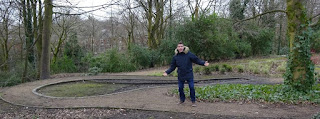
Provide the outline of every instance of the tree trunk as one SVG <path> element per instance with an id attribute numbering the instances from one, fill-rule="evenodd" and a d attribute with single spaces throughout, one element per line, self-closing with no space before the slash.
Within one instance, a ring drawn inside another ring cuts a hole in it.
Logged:
<path id="1" fill-rule="evenodd" d="M 3 19 L 2 25 L 4 28 L 4 33 L 1 39 L 2 40 L 2 44 L 0 44 L 2 49 L 3 56 L 0 56 L 0 58 L 4 58 L 0 60 L 2 64 L 4 65 L 0 64 L 0 69 L 1 67 L 3 71 L 8 71 L 9 69 L 8 63 L 9 55 L 8 38 L 9 40 L 9 29 L 8 20 L 9 14 L 6 13 L 6 15 L 3 15 L 2 19 Z M 8 7 L 7 9 L 9 9 Z"/>
<path id="2" fill-rule="evenodd" d="M 307 29 L 308 27 L 308 19 L 306 14 L 306 10 L 302 3 L 304 1 L 298 0 L 287 0 L 287 8 L 288 24 L 288 28 L 289 42 L 290 52 L 288 62 L 288 66 L 285 77 L 285 83 L 290 85 L 295 88 L 295 89 L 304 91 L 309 90 L 311 89 L 315 81 L 314 80 L 314 67 L 310 59 L 311 55 L 310 50 L 310 45 L 309 34 Z"/>
<path id="3" fill-rule="evenodd" d="M 53 6 L 52 4 L 52 0 L 46 0 L 44 1 L 45 7 L 44 19 L 43 28 L 43 35 L 42 40 L 43 38 L 42 46 L 43 50 L 42 48 L 41 62 L 40 79 L 46 79 L 50 78 L 50 43 L 51 26 L 52 24 L 52 10 Z"/>
<path id="4" fill-rule="evenodd" d="M 32 18 L 31 19 L 32 13 L 32 11 L 30 5 L 30 0 L 27 0 L 27 3 L 25 0 L 21 0 L 22 4 L 22 11 L 24 26 L 25 34 L 26 52 L 25 56 L 24 69 L 22 76 L 22 82 L 25 82 L 27 80 L 28 68 L 28 63 L 34 64 L 34 59 L 32 47 L 33 41 Z"/>
<path id="5" fill-rule="evenodd" d="M 33 14 L 32 16 L 33 12 L 31 6 L 31 0 L 27 0 L 27 6 L 26 10 L 27 8 L 27 14 L 26 12 L 27 18 L 27 26 L 24 26 L 28 28 L 26 30 L 27 33 L 26 34 L 28 38 L 26 42 L 27 46 L 28 47 L 26 47 L 28 51 L 29 49 L 28 58 L 28 62 L 31 63 L 32 66 L 34 66 L 34 51 L 32 47 L 33 47 L 32 45 L 34 41 L 34 36 L 32 22 L 32 18 Z"/>
<path id="6" fill-rule="evenodd" d="M 147 14 L 148 26 L 148 45 L 150 48 L 154 48 L 154 37 L 152 33 L 152 27 L 153 29 L 152 24 L 152 17 L 153 15 L 152 10 L 152 6 L 153 2 L 152 0 L 148 0 L 148 13 L 145 14 Z"/>
<path id="7" fill-rule="evenodd" d="M 43 24 L 42 19 L 43 21 L 42 14 L 42 5 L 41 0 L 38 0 L 39 4 L 38 9 L 39 7 L 38 16 L 38 23 L 39 21 L 37 32 L 38 30 L 38 35 L 36 36 L 37 40 L 36 44 L 37 50 L 37 78 L 40 78 L 41 62 L 42 46 L 42 36 Z"/>

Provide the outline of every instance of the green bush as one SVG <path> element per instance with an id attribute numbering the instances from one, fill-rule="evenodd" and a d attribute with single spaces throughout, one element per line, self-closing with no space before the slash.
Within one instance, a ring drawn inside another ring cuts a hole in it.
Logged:
<path id="1" fill-rule="evenodd" d="M 136 67 L 137 67 L 132 61 L 130 57 L 124 53 L 118 52 L 116 48 L 114 49 L 108 50 L 106 53 L 100 54 L 96 56 L 89 55 L 93 57 L 87 57 L 83 60 L 86 62 L 89 62 L 89 67 L 97 67 L 102 69 L 102 72 L 120 72 L 133 71 L 137 69 Z"/>
<path id="2" fill-rule="evenodd" d="M 213 66 L 215 67 L 215 71 L 219 71 L 220 70 L 220 66 L 218 65 Z"/>
<path id="3" fill-rule="evenodd" d="M 183 41 L 185 45 L 189 46 L 192 52 L 197 55 L 197 56 L 202 57 L 207 60 L 213 60 L 228 59 L 233 58 L 235 57 L 235 53 L 237 49 L 236 41 L 238 35 L 233 31 L 232 26 L 232 22 L 227 20 L 223 18 L 220 18 L 215 14 L 211 15 L 201 15 L 198 20 L 191 21 L 187 21 L 186 23 L 181 25 L 176 28 L 175 38 L 179 41 Z"/>
<path id="4" fill-rule="evenodd" d="M 7 72 L 1 71 L 0 74 L 0 87 L 12 86 L 17 85 L 21 83 L 21 75 L 20 77 L 17 73 Z"/>
<path id="5" fill-rule="evenodd" d="M 280 55 L 287 55 L 289 51 L 289 47 L 285 46 L 286 47 L 282 47 L 280 50 Z"/>
<path id="6" fill-rule="evenodd" d="M 79 45 L 77 37 L 77 33 L 71 31 L 71 35 L 70 36 L 66 42 L 64 46 L 63 52 L 63 56 L 62 58 L 66 56 L 70 59 L 71 59 L 76 68 L 75 67 L 76 71 L 66 71 L 69 72 L 83 72 L 87 71 L 89 67 L 85 67 L 87 66 L 86 64 L 88 63 L 84 62 L 81 61 L 83 61 L 82 59 L 85 55 L 84 49 L 86 49 Z"/>
<path id="7" fill-rule="evenodd" d="M 102 68 L 94 67 L 90 68 L 89 67 L 88 73 L 89 71 L 89 75 L 96 75 L 102 71 Z"/>
<path id="8" fill-rule="evenodd" d="M 131 57 L 132 62 L 138 66 L 140 66 L 140 70 L 142 68 L 154 67 L 155 64 L 159 64 L 161 57 L 162 56 L 159 51 L 155 50 L 151 50 L 145 47 L 144 47 L 137 45 L 131 45 L 131 49 L 129 49 L 129 53 Z M 171 49 L 173 53 L 173 51 L 175 49 Z M 170 60 L 172 57 L 173 56 L 170 56 Z"/>
<path id="9" fill-rule="evenodd" d="M 252 50 L 250 43 L 245 41 L 239 40 L 237 42 L 236 57 L 238 58 L 242 58 L 246 57 L 251 56 L 252 53 L 251 48 Z"/>
<path id="10" fill-rule="evenodd" d="M 227 64 L 223 64 L 222 67 L 228 72 L 232 72 L 232 66 L 231 66 Z"/>
<path id="11" fill-rule="evenodd" d="M 223 68 L 227 69 L 225 68 L 229 65 L 227 64 L 222 64 L 222 68 Z"/>
<path id="12" fill-rule="evenodd" d="M 221 74 L 225 74 L 226 70 L 225 68 L 221 68 L 220 71 Z"/>
<path id="13" fill-rule="evenodd" d="M 239 73 L 243 73 L 244 72 L 244 68 L 243 65 L 237 65 L 236 68 Z"/>
<path id="14" fill-rule="evenodd" d="M 320 30 L 319 30 L 314 33 L 313 34 L 313 35 L 310 42 L 311 42 L 311 50 L 312 48 L 315 52 L 319 53 L 320 51 Z"/>
<path id="15" fill-rule="evenodd" d="M 204 67 L 204 74 L 206 75 L 210 75 L 211 73 L 211 69 L 208 67 Z"/>
<path id="16" fill-rule="evenodd" d="M 119 72 L 132 71 L 136 70 L 135 64 L 131 63 L 131 60 L 126 54 L 120 53 L 116 50 L 118 49 L 113 49 L 108 51 L 107 51 L 106 55 L 107 59 L 107 63 L 106 67 L 99 67 L 102 68 L 104 72 Z"/>
<path id="17" fill-rule="evenodd" d="M 201 71 L 201 67 L 197 66 L 196 65 L 193 69 L 194 72 L 196 73 L 200 73 Z"/>
<path id="18" fill-rule="evenodd" d="M 161 64 L 163 65 L 170 64 L 173 56 L 174 56 L 174 51 L 176 48 L 179 41 L 175 38 L 173 39 L 165 39 L 162 41 L 161 42 L 157 50 L 160 54 L 161 53 L 160 55 L 162 56 L 160 60 L 161 61 L 163 62 Z"/>
<path id="19" fill-rule="evenodd" d="M 215 70 L 215 65 L 210 65 L 208 66 L 207 66 L 210 70 L 212 72 L 216 71 Z"/>
<path id="20" fill-rule="evenodd" d="M 0 87 L 12 86 L 17 85 L 21 83 L 22 83 L 22 75 L 25 67 L 24 66 L 24 62 L 19 62 L 12 66 L 10 71 L 0 71 Z M 29 63 L 28 62 L 28 67 L 26 77 L 26 81 L 32 81 L 37 80 L 37 72 L 35 68 Z"/>
<path id="21" fill-rule="evenodd" d="M 53 74 L 62 73 L 73 73 L 78 71 L 76 66 L 73 60 L 71 59 L 73 58 L 69 58 L 69 57 L 65 55 L 62 57 L 57 59 L 56 63 L 50 65 L 51 69 L 51 73 Z"/>
<path id="22" fill-rule="evenodd" d="M 256 23 L 248 22 L 244 28 L 245 29 L 240 31 L 242 32 L 240 33 L 242 37 L 241 39 L 251 44 L 251 47 L 252 55 L 267 55 L 271 54 L 272 50 L 272 45 L 274 37 L 274 31 L 273 29 L 263 28 L 259 27 Z"/>

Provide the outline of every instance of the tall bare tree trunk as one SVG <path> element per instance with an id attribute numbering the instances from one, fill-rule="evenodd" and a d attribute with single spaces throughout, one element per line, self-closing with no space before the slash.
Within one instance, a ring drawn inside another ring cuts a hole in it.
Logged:
<path id="1" fill-rule="evenodd" d="M 42 48 L 41 62 L 40 79 L 46 79 L 50 78 L 50 43 L 51 26 L 52 24 L 52 8 L 53 10 L 52 0 L 46 0 L 44 1 L 45 7 L 44 17 L 43 30 L 43 35 L 42 39 L 43 39 L 42 46 L 43 50 Z"/>
<path id="2" fill-rule="evenodd" d="M 38 14 L 38 23 L 39 21 L 37 32 L 38 30 L 38 35 L 34 37 L 38 38 L 37 39 L 36 45 L 37 49 L 37 69 L 38 67 L 37 74 L 37 78 L 40 78 L 41 63 L 42 47 L 42 36 L 43 24 L 42 20 L 43 22 L 42 11 L 42 5 L 41 0 L 38 0 L 39 4 L 38 9 L 39 9 Z"/>
<path id="3" fill-rule="evenodd" d="M 3 16 L 2 18 L 3 20 L 2 25 L 4 28 L 4 33 L 1 39 L 0 40 L 3 42 L 0 45 L 1 45 L 3 56 L 0 56 L 0 58 L 4 58 L 0 60 L 2 64 L 0 64 L 0 68 L 4 71 L 8 71 L 9 69 L 8 63 L 9 55 L 8 38 L 9 40 L 9 27 L 8 23 L 9 17 L 8 11 L 9 7 L 8 9 L 7 7 L 5 15 L 1 15 Z"/>
<path id="4" fill-rule="evenodd" d="M 22 11 L 24 25 L 25 35 L 26 36 L 25 40 L 26 46 L 26 51 L 24 65 L 24 70 L 22 76 L 22 82 L 25 82 L 27 80 L 28 68 L 28 63 L 29 63 L 33 64 L 34 62 L 33 50 L 32 46 L 33 42 L 33 38 L 32 21 L 32 17 L 31 19 L 32 14 L 32 10 L 30 4 L 31 1 L 30 0 L 24 1 L 26 0 L 21 0 L 23 10 Z"/>

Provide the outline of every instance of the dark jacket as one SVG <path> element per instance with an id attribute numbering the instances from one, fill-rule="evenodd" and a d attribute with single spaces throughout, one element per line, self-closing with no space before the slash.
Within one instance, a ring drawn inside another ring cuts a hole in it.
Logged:
<path id="1" fill-rule="evenodd" d="M 168 74 L 169 74 L 173 71 L 174 71 L 176 67 L 178 67 L 178 71 L 177 69 L 178 75 L 178 79 L 181 80 L 189 80 L 190 78 L 194 78 L 193 73 L 192 63 L 195 63 L 199 65 L 203 65 L 204 67 L 205 62 L 202 60 L 201 60 L 196 56 L 190 52 L 189 53 L 189 48 L 185 46 L 184 51 L 179 53 L 177 48 L 176 50 L 175 48 L 175 54 L 172 59 L 170 68 L 165 72 Z"/>

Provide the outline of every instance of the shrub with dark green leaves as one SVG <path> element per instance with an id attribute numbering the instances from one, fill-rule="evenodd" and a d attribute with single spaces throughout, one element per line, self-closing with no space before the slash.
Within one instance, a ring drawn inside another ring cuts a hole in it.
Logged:
<path id="1" fill-rule="evenodd" d="M 21 76 L 18 75 L 18 74 L 10 72 L 1 71 L 0 74 L 0 87 L 13 86 L 21 83 Z"/>
<path id="2" fill-rule="evenodd" d="M 119 72 L 134 71 L 137 69 L 135 64 L 133 63 L 132 62 L 130 57 L 126 53 L 118 52 L 118 51 L 115 47 L 115 49 L 108 50 L 106 53 L 100 54 L 96 56 L 88 57 L 85 58 L 84 61 L 89 62 L 89 67 L 97 67 L 102 69 L 102 72 Z"/>
<path id="3" fill-rule="evenodd" d="M 210 75 L 211 73 L 211 71 L 209 67 L 204 67 L 204 74 L 206 75 Z"/>
<path id="4" fill-rule="evenodd" d="M 242 58 L 247 57 L 252 55 L 252 51 L 250 50 L 252 50 L 251 45 L 250 43 L 246 41 L 238 40 L 236 44 L 237 44 L 237 48 L 235 53 L 237 58 Z"/>
<path id="5" fill-rule="evenodd" d="M 244 71 L 244 67 L 241 65 L 239 65 L 236 67 L 238 72 L 241 73 L 245 72 Z"/>
<path id="6" fill-rule="evenodd" d="M 212 72 L 216 71 L 215 70 L 215 65 L 210 65 L 208 66 L 207 66 L 210 70 Z"/>
<path id="7" fill-rule="evenodd" d="M 198 20 L 191 21 L 187 21 L 186 23 L 181 25 L 176 28 L 175 37 L 178 41 L 183 41 L 186 46 L 189 46 L 190 50 L 195 54 L 200 57 L 207 60 L 214 60 L 227 59 L 234 58 L 236 50 L 237 50 L 236 39 L 238 39 L 238 35 L 233 31 L 232 26 L 232 22 L 227 20 L 223 18 L 218 17 L 215 13 L 211 15 L 201 15 Z"/>
<path id="8" fill-rule="evenodd" d="M 319 53 L 320 51 L 320 30 L 317 30 L 313 35 L 310 42 L 311 42 L 311 49 L 315 51 L 317 53 Z"/>
<path id="9" fill-rule="evenodd" d="M 226 70 L 225 68 L 221 68 L 220 71 L 221 74 L 225 74 Z"/>
<path id="10" fill-rule="evenodd" d="M 197 66 L 196 65 L 193 69 L 194 72 L 196 73 L 200 73 L 201 71 L 201 67 Z"/>
<path id="11" fill-rule="evenodd" d="M 160 60 L 162 65 L 170 64 L 173 56 L 174 56 L 174 51 L 176 48 L 179 41 L 176 38 L 172 39 L 168 39 L 171 37 L 166 37 L 166 39 L 162 40 L 157 50 L 160 54 L 161 56 Z"/>
<path id="12" fill-rule="evenodd" d="M 130 48 L 128 52 L 130 55 L 132 63 L 137 64 L 135 65 L 140 66 L 140 69 L 143 68 L 153 67 L 158 64 L 161 64 L 161 60 L 163 59 L 164 55 L 160 52 L 159 48 L 158 50 L 147 49 L 149 48 L 138 45 L 133 45 L 135 44 L 131 45 L 131 50 Z M 170 59 L 172 59 L 172 56 L 174 55 L 169 55 Z M 171 53 L 173 53 L 174 49 L 171 49 Z"/>
<path id="13" fill-rule="evenodd" d="M 227 64 L 223 64 L 222 67 L 228 72 L 232 72 L 232 66 L 231 66 Z"/>
<path id="14" fill-rule="evenodd" d="M 102 71 L 102 68 L 96 67 L 91 67 L 93 68 L 89 68 L 89 75 L 96 75 Z"/>
<path id="15" fill-rule="evenodd" d="M 254 23 L 249 23 L 251 24 L 247 24 L 247 27 L 246 25 L 245 30 L 241 31 L 242 37 L 242 39 L 251 44 L 251 47 L 252 55 L 267 55 L 271 54 L 272 49 L 272 45 L 274 37 L 274 30 L 266 28 L 262 28 L 258 27 L 258 25 Z"/>
<path id="16" fill-rule="evenodd" d="M 12 66 L 10 71 L 0 71 L 0 87 L 12 86 L 17 85 L 21 83 L 22 83 L 22 75 L 24 71 L 24 62 L 19 62 Z M 27 75 L 26 76 L 26 81 L 32 81 L 37 80 L 37 72 L 35 68 L 33 67 L 32 67 L 31 63 L 28 63 Z"/>
<path id="17" fill-rule="evenodd" d="M 220 66 L 218 65 L 213 66 L 215 67 L 215 71 L 219 71 L 220 70 Z"/>
<path id="18" fill-rule="evenodd" d="M 73 73 L 78 71 L 76 66 L 73 60 L 71 60 L 73 59 L 65 55 L 62 57 L 57 59 L 57 61 L 53 64 L 51 64 L 51 73 L 55 74 L 60 73 Z"/>

